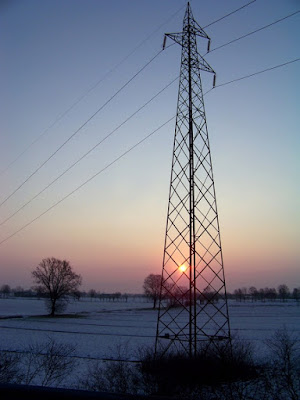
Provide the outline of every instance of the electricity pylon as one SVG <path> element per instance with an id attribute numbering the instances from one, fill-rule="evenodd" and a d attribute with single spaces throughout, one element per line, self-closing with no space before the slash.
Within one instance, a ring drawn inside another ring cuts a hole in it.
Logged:
<path id="1" fill-rule="evenodd" d="M 206 345 L 218 345 L 222 339 L 230 342 L 230 329 L 219 224 L 209 141 L 206 120 L 200 70 L 213 73 L 215 82 L 215 72 L 198 52 L 196 37 L 207 38 L 209 51 L 210 39 L 194 19 L 188 2 L 184 19 L 182 32 L 165 34 L 164 47 L 167 36 L 182 46 L 180 78 L 170 188 L 160 297 L 155 350 L 157 354 L 163 354 L 168 351 L 186 353 L 191 357 L 195 356 L 204 341 Z"/>

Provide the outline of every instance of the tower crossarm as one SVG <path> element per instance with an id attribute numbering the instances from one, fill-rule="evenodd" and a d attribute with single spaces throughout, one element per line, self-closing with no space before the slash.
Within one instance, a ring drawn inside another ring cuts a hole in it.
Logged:
<path id="1" fill-rule="evenodd" d="M 216 75 L 216 73 L 213 69 L 201 55 L 197 50 L 196 55 L 197 53 L 198 64 L 198 68 L 204 71 L 212 73 L 215 75 Z M 182 46 L 184 46 L 184 44 L 183 42 L 185 33 L 183 32 L 179 33 L 167 33 L 165 34 L 165 38 L 168 37 L 178 44 Z M 166 41 L 165 40 L 164 43 L 164 47 L 166 43 Z"/>
<path id="2" fill-rule="evenodd" d="M 184 19 L 184 26 L 182 32 L 174 33 L 165 33 L 163 45 L 163 50 L 166 45 L 166 39 L 169 38 L 173 40 L 176 43 L 183 47 L 187 46 L 186 42 L 187 38 L 190 38 L 191 36 L 196 37 L 196 36 L 204 38 L 208 40 L 208 45 L 207 52 L 209 52 L 211 40 L 210 38 L 199 24 L 194 20 L 191 9 L 189 3 L 187 9 Z M 197 65 L 194 65 L 194 67 L 207 72 L 213 73 L 216 78 L 216 73 L 213 69 L 195 48 L 193 48 L 193 57 L 192 55 L 193 60 L 197 60 Z M 215 84 L 215 78 L 214 79 L 214 86 Z"/>

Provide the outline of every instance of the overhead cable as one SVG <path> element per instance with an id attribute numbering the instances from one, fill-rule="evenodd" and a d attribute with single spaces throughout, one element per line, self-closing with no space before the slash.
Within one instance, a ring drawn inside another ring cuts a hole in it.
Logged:
<path id="1" fill-rule="evenodd" d="M 148 40 L 167 23 L 175 17 L 185 6 L 185 5 L 182 6 L 164 22 L 160 25 L 149 35 L 144 39 L 127 55 L 118 63 L 113 67 L 99 80 L 93 85 L 85 92 L 66 110 L 58 115 L 54 121 L 33 141 L 6 167 L 0 172 L 0 176 L 4 173 L 16 162 L 36 143 L 54 126 L 61 120 L 78 104 L 90 93 L 112 73 L 132 55 Z M 237 9 L 212 22 L 204 27 L 205 28 L 214 24 L 228 17 L 255 2 L 257 0 L 252 0 L 252 1 Z"/>
<path id="2" fill-rule="evenodd" d="M 12 234 L 1 241 L 0 240 L 0 245 L 7 241 L 14 236 L 36 221 L 51 210 L 61 203 L 80 189 L 95 178 L 121 159 L 152 136 L 175 118 L 175 116 L 173 116 L 153 131 L 138 142 L 108 164 L 76 188 L 61 199 L 55 203 L 46 210 L 30 221 L 24 225 Z"/>
<path id="3" fill-rule="evenodd" d="M 178 76 L 170 82 L 162 89 L 157 93 L 149 100 L 140 107 L 120 124 L 102 139 L 72 164 L 53 180 L 34 196 L 13 213 L 0 223 L 0 226 L 4 224 L 18 213 L 28 205 L 39 196 L 47 189 L 51 186 L 56 182 L 82 160 L 99 146 L 107 139 L 111 136 L 131 119 L 151 102 L 156 98 L 176 81 L 178 80 L 179 76 Z"/>
<path id="4" fill-rule="evenodd" d="M 130 57 L 147 41 L 156 33 L 166 24 L 174 18 L 186 5 L 183 5 L 174 13 L 166 20 L 153 31 L 144 39 L 128 54 L 119 62 L 114 66 L 100 79 L 94 84 L 85 92 L 73 103 L 66 110 L 59 114 L 49 126 L 34 140 L 8 165 L 0 172 L 0 177 L 4 173 L 16 162 L 36 143 L 54 126 L 61 120 L 78 104 L 86 97 L 98 86 L 112 73 Z"/>
<path id="5" fill-rule="evenodd" d="M 256 72 L 233 80 L 223 83 L 220 84 L 215 86 L 215 88 L 227 85 L 232 83 L 235 82 L 252 77 L 259 74 L 276 69 L 287 65 L 290 64 L 300 61 L 300 58 L 299 58 L 292 60 L 275 66 L 259 71 Z"/>
<path id="6" fill-rule="evenodd" d="M 23 226 L 12 234 L 1 241 L 0 244 L 1 245 L 33 223 L 65 200 L 92 180 L 118 161 L 134 149 L 151 137 L 155 133 L 176 117 L 174 116 L 167 121 L 149 134 L 115 159 L 110 163 L 103 168 L 64 197 L 50 207 L 45 211 Z M 216 88 L 227 85 L 240 80 L 245 79 L 269 71 L 279 68 L 292 63 L 300 61 L 300 58 L 292 60 L 257 72 L 229 81 L 222 84 L 217 85 Z M 214 89 L 211 89 L 205 93 L 205 95 L 209 92 Z"/>
<path id="7" fill-rule="evenodd" d="M 72 104 L 67 110 L 62 113 L 52 122 L 50 126 L 43 131 L 41 135 L 37 138 L 18 155 L 5 169 L 0 172 L 0 176 L 5 172 L 25 153 L 38 141 L 59 121 L 64 117 L 82 100 L 92 91 L 118 67 L 124 62 L 133 54 L 163 26 L 171 20 L 183 9 L 186 5 L 182 6 L 163 23 L 157 28 L 148 36 L 137 45 L 132 51 L 110 70 L 108 72 L 105 76 L 98 81 L 89 89 Z M 68 142 L 77 132 L 75 132 L 61 147 L 42 164 L 13 192 L 3 201 L 0 205 L 1 206 L 14 194 L 41 168 Z M 257 0 L 252 0 L 252 1 L 237 9 L 212 22 L 204 27 L 205 28 L 212 25 L 237 12 L 251 4 Z M 82 128 L 89 120 L 83 125 L 78 129 L 81 130 Z"/>
<path id="8" fill-rule="evenodd" d="M 269 24 L 255 30 L 237 38 L 230 41 L 226 43 L 212 49 L 211 48 L 210 52 L 206 54 L 208 54 L 214 51 L 224 47 L 240 40 L 249 36 L 265 29 L 280 22 L 293 16 L 299 13 L 300 11 L 300 10 L 299 10 L 295 12 L 277 20 Z"/>
<path id="9" fill-rule="evenodd" d="M 220 87 L 231 84 L 232 83 L 249 78 L 262 73 L 276 69 L 287 65 L 296 62 L 300 61 L 300 58 L 299 58 L 271 67 L 268 68 L 251 74 L 246 75 L 242 77 L 234 79 L 230 81 L 219 84 L 205 92 L 204 95 L 208 94 L 208 93 L 217 88 Z"/>
<path id="10" fill-rule="evenodd" d="M 47 159 L 34 170 L 34 172 L 29 175 L 15 190 L 0 203 L 0 207 L 8 200 L 26 183 L 52 158 L 79 132 L 101 111 L 131 82 L 148 66 L 163 52 L 161 50 L 153 57 L 136 73 L 119 89 L 99 108 L 72 134 L 52 153 Z"/>
<path id="11" fill-rule="evenodd" d="M 203 29 L 204 29 L 230 16 L 237 12 L 254 3 L 257 0 L 253 0 L 248 3 L 231 12 L 220 18 L 214 21 L 203 27 Z"/>

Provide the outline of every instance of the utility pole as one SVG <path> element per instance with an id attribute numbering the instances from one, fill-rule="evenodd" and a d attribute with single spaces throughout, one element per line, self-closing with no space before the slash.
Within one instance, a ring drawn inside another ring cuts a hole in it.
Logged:
<path id="1" fill-rule="evenodd" d="M 159 356 L 169 351 L 184 353 L 194 358 L 200 346 L 218 346 L 221 340 L 230 343 L 230 328 L 219 224 L 211 157 L 201 81 L 200 70 L 213 73 L 215 82 L 215 72 L 198 52 L 196 37 L 208 39 L 208 51 L 210 44 L 210 39 L 193 17 L 189 2 L 184 17 L 182 32 L 165 34 L 164 47 L 168 37 L 182 46 L 180 77 L 170 186 L 160 295 L 155 350 Z"/>

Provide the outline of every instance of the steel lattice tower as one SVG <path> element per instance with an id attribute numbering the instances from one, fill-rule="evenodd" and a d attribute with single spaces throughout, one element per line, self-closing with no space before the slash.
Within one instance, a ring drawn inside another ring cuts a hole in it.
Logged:
<path id="1" fill-rule="evenodd" d="M 194 19 L 189 3 L 183 20 L 183 32 L 166 34 L 165 41 L 167 36 L 182 46 L 180 78 L 169 198 L 159 309 L 155 350 L 157 354 L 163 354 L 167 351 L 183 352 L 193 356 L 197 353 L 197 349 L 202 341 L 209 345 L 219 343 L 221 339 L 230 341 L 230 330 L 220 233 L 211 157 L 200 74 L 200 70 L 213 73 L 215 78 L 215 72 L 198 52 L 196 37 L 207 38 L 209 46 L 210 39 Z"/>

